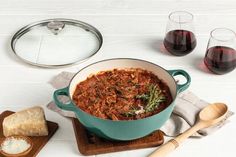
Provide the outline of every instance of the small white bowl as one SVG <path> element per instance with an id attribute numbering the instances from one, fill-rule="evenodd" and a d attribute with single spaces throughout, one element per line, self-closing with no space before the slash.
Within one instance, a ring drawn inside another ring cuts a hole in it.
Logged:
<path id="1" fill-rule="evenodd" d="M 32 150 L 33 146 L 32 140 L 28 137 L 24 136 L 14 135 L 15 136 L 11 136 L 7 137 L 0 142 L 0 146 L 2 147 L 3 143 L 7 140 L 11 138 L 22 139 L 26 141 L 26 142 L 30 144 L 30 147 L 26 150 L 20 153 L 16 154 L 10 154 L 6 152 L 5 152 L 1 149 L 0 148 L 0 153 L 7 157 L 17 157 L 22 156 L 27 154 Z"/>

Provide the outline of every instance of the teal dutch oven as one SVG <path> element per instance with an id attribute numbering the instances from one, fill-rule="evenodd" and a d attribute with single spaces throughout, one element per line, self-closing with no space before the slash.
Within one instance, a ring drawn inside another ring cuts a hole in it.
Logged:
<path id="1" fill-rule="evenodd" d="M 183 70 L 167 70 L 153 63 L 142 60 L 125 58 L 118 58 L 116 59 L 110 59 L 97 62 L 87 66 L 80 70 L 72 79 L 68 87 L 61 89 L 55 91 L 53 97 L 56 105 L 60 108 L 64 110 L 73 111 L 80 122 L 90 131 L 101 137 L 108 139 L 116 140 L 120 140 L 124 141 L 131 140 L 143 137 L 161 128 L 165 122 L 169 119 L 175 105 L 174 103 L 176 98 L 177 94 L 187 89 L 190 84 L 191 79 L 188 73 Z M 73 94 L 78 83 L 85 80 L 87 77 L 97 73 L 101 71 L 111 70 L 116 68 L 118 69 L 133 68 L 141 68 L 152 72 L 165 82 L 169 86 L 173 101 L 169 106 L 159 113 L 149 117 L 143 119 L 133 120 L 129 120 L 115 121 L 106 119 L 102 119 L 89 114 L 85 112 L 75 105 L 72 99 Z M 187 81 L 183 84 L 177 84 L 174 78 L 177 75 L 181 75 L 185 77 Z M 59 101 L 58 96 L 63 96 L 69 96 L 70 102 L 65 104 Z"/>

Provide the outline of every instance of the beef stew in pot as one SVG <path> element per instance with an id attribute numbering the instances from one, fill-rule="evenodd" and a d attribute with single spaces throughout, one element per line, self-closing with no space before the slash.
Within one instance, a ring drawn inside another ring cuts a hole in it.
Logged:
<path id="1" fill-rule="evenodd" d="M 170 92 L 169 88 L 163 80 L 159 79 L 156 75 L 149 71 L 143 69 L 137 68 L 129 68 L 125 69 L 115 69 L 107 71 L 103 71 L 96 74 L 92 75 L 83 81 L 78 84 L 73 95 L 73 100 L 78 107 L 89 114 L 103 119 L 120 120 L 133 120 L 145 118 L 151 116 L 160 112 L 170 105 L 173 99 Z"/>

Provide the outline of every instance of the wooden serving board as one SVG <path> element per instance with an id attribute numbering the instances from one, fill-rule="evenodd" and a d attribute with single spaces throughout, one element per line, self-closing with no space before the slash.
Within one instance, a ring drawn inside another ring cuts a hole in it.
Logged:
<path id="1" fill-rule="evenodd" d="M 136 140 L 128 141 L 111 141 L 100 138 L 93 134 L 87 131 L 83 126 L 77 119 L 73 118 L 72 121 L 76 138 L 78 148 L 81 154 L 86 155 L 92 155 L 108 153 L 129 150 L 138 149 L 151 147 L 155 147 L 160 145 L 163 144 L 164 140 L 163 134 L 160 130 L 156 131 L 150 135 L 147 136 Z"/>
<path id="2" fill-rule="evenodd" d="M 48 129 L 49 133 L 48 136 L 32 137 L 30 137 L 33 143 L 33 147 L 31 151 L 26 155 L 20 157 L 36 157 L 36 156 L 40 151 L 46 144 L 54 134 L 57 130 L 58 128 L 58 124 L 50 121 L 47 121 Z M 9 111 L 5 111 L 0 114 L 0 139 L 3 138 L 4 138 L 2 124 L 4 118 L 14 113 L 15 112 Z M 4 155 L 0 154 L 1 157 L 4 157 L 2 156 Z"/>

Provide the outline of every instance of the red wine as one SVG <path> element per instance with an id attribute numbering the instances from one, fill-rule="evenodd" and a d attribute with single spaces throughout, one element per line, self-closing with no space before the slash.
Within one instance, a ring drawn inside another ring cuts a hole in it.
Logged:
<path id="1" fill-rule="evenodd" d="M 205 56 L 204 62 L 210 71 L 211 71 L 217 74 L 224 74 L 229 72 L 235 69 L 236 65 L 236 50 L 233 49 L 229 47 L 221 46 L 216 46 L 208 49 Z"/>
<path id="2" fill-rule="evenodd" d="M 164 45 L 168 52 L 169 52 L 174 55 L 179 56 L 183 56 L 189 54 L 196 46 L 196 40 L 195 36 L 192 32 L 185 30 L 174 30 L 167 33 L 165 38 L 164 41 Z"/>

